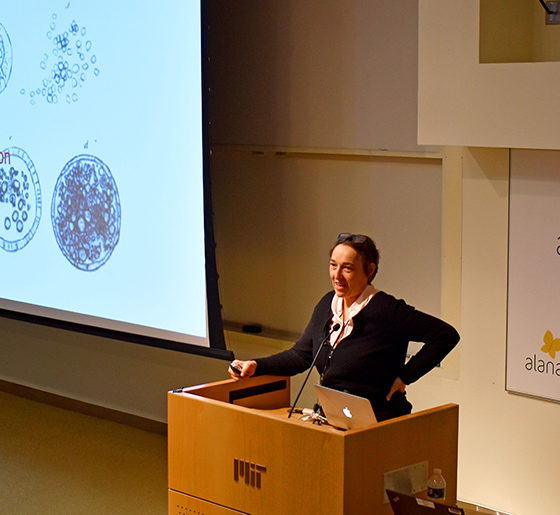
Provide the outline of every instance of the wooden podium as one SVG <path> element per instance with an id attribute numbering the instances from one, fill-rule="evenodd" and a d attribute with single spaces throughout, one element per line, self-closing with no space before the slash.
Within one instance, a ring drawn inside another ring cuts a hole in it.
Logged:
<path id="1" fill-rule="evenodd" d="M 255 514 L 392 514 L 383 491 L 389 479 L 399 481 L 407 489 L 407 477 L 418 473 L 418 468 L 425 469 L 427 474 L 434 468 L 441 468 L 447 480 L 447 502 L 454 503 L 456 499 L 457 479 L 458 406 L 451 404 L 386 421 L 364 429 L 343 431 L 324 425 L 315 425 L 295 414 L 288 418 L 290 399 L 290 381 L 288 377 L 262 376 L 241 381 L 228 380 L 184 389 L 181 393 L 168 392 L 168 451 L 169 515 L 203 514 L 207 515 L 244 513 Z"/>

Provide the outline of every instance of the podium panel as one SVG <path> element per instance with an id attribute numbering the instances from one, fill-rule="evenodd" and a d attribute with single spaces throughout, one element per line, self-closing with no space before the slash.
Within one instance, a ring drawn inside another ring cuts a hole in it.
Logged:
<path id="1" fill-rule="evenodd" d="M 177 506 L 195 506 L 197 501 L 205 504 L 200 513 L 243 513 L 272 515 L 289 513 L 354 514 L 372 513 L 391 514 L 390 505 L 384 501 L 384 473 L 427 461 L 429 468 L 442 467 L 447 480 L 447 500 L 454 503 L 456 491 L 458 406 L 448 405 L 382 422 L 363 429 L 343 431 L 324 425 L 314 425 L 294 415 L 288 419 L 290 396 L 290 381 L 287 377 L 263 376 L 241 381 L 228 380 L 168 393 L 169 514 L 180 515 Z"/>

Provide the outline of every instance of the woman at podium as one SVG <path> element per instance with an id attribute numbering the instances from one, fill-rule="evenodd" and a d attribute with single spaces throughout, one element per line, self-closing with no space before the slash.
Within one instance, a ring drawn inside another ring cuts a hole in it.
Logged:
<path id="1" fill-rule="evenodd" d="M 412 406 L 406 397 L 406 387 L 437 366 L 459 341 L 459 334 L 451 325 L 435 317 L 417 310 L 402 300 L 375 288 L 373 281 L 379 269 L 379 253 L 373 240 L 366 235 L 341 233 L 330 251 L 329 271 L 333 289 L 318 302 L 303 334 L 292 348 L 268 357 L 245 361 L 235 360 L 232 364 L 239 372 L 229 368 L 230 375 L 236 379 L 258 375 L 295 375 L 308 369 L 316 356 L 316 366 L 324 386 L 368 398 L 379 421 L 410 413 Z M 407 348 L 410 341 L 423 342 L 423 347 L 405 364 Z"/>

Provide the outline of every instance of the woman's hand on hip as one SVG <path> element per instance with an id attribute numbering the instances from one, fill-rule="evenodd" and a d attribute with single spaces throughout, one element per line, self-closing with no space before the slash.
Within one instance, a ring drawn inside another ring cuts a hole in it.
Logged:
<path id="1" fill-rule="evenodd" d="M 387 401 L 390 401 L 394 393 L 397 392 L 405 393 L 406 389 L 406 384 L 399 378 L 401 377 L 397 377 L 394 381 L 392 386 L 386 398 Z"/>

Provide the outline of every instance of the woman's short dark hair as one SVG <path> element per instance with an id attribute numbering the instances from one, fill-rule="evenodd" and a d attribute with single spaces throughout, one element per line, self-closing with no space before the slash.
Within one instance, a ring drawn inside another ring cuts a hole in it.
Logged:
<path id="1" fill-rule="evenodd" d="M 347 245 L 354 249 L 361 257 L 365 273 L 369 274 L 369 266 L 371 263 L 375 264 L 375 269 L 372 275 L 367 279 L 370 284 L 377 273 L 379 265 L 379 253 L 374 241 L 369 237 L 365 235 L 348 233 L 340 233 L 330 251 L 330 257 L 336 246 L 342 244 Z"/>

